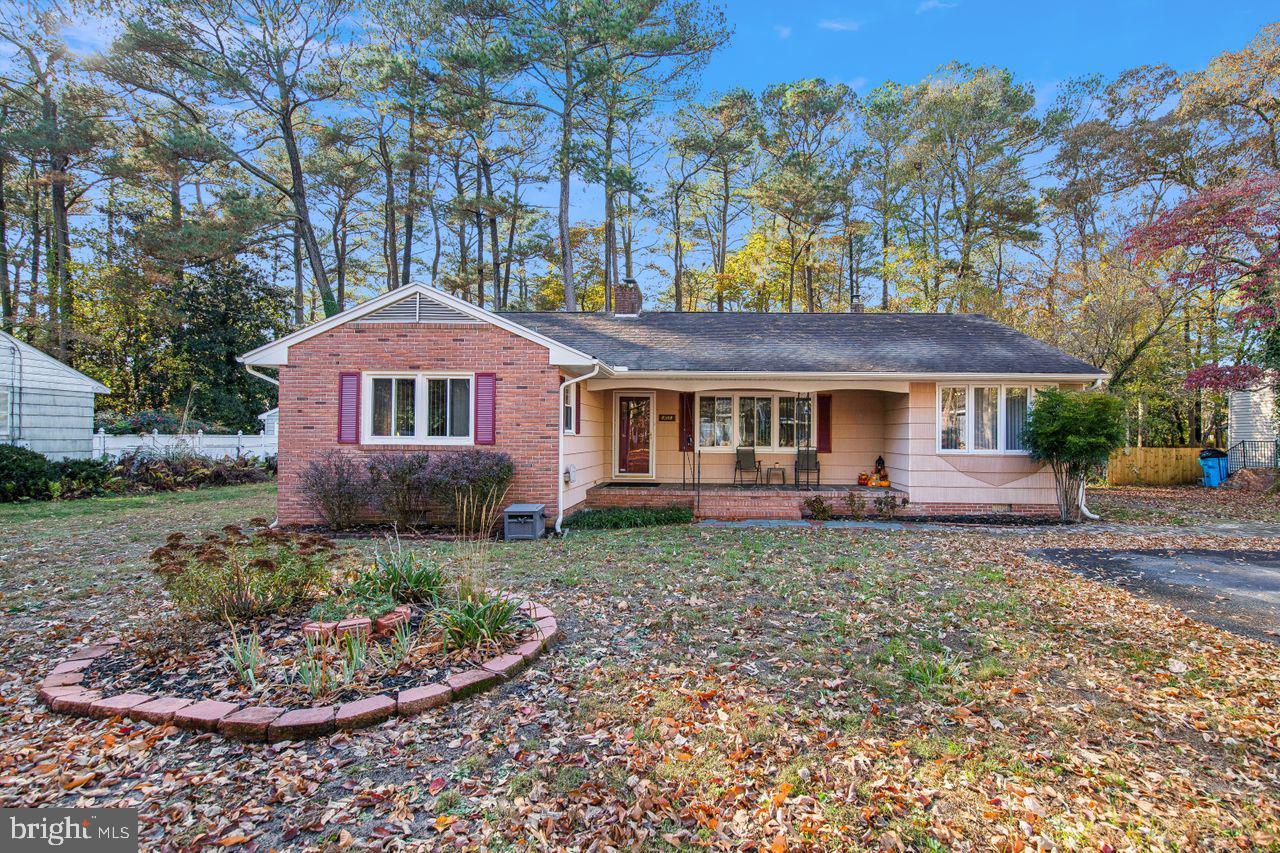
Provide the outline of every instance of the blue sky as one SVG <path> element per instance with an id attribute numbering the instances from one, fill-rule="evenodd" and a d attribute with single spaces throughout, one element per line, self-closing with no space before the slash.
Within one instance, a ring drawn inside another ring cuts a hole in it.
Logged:
<path id="1" fill-rule="evenodd" d="M 1063 79 L 1093 73 L 1109 76 L 1136 65 L 1165 63 L 1179 70 L 1199 68 L 1220 51 L 1243 47 L 1263 25 L 1280 19 L 1280 6 L 1274 2 L 1168 2 L 1121 0 L 1066 0 L 1062 2 L 981 2 L 977 0 L 872 0 L 868 2 L 725 0 L 726 15 L 736 31 L 731 44 L 712 60 L 703 79 L 706 92 L 742 86 L 756 91 L 775 82 L 815 76 L 845 82 L 864 92 L 887 79 L 912 84 L 953 59 L 977 65 L 1001 65 L 1045 93 Z"/>

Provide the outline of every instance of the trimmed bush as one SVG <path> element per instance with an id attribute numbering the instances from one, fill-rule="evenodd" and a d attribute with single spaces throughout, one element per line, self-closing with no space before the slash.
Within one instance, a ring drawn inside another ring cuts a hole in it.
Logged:
<path id="1" fill-rule="evenodd" d="M 370 503 L 372 495 L 372 483 L 367 466 L 356 459 L 338 451 L 330 451 L 317 459 L 310 461 L 302 472 L 300 487 L 303 495 L 328 526 L 334 529 L 344 529 L 354 526 Z"/>
<path id="2" fill-rule="evenodd" d="M 0 445 L 0 501 L 9 502 L 27 499 L 46 499 L 52 496 L 51 485 L 60 479 L 56 465 L 41 454 L 27 449 L 11 445 Z"/>
<path id="3" fill-rule="evenodd" d="M 641 527 L 680 524 L 690 524 L 693 520 L 693 511 L 689 507 L 676 505 L 662 508 L 636 507 L 580 510 L 572 515 L 563 523 L 568 529 L 585 530 L 619 529 Z"/>
<path id="4" fill-rule="evenodd" d="M 1124 404 L 1118 397 L 1102 391 L 1065 391 L 1046 389 L 1037 393 L 1023 437 L 1032 458 L 1049 464 L 1054 474 L 1061 521 L 1078 520 L 1085 481 L 1091 473 L 1103 469 L 1112 451 L 1124 443 Z"/>
<path id="5" fill-rule="evenodd" d="M 431 496 L 453 508 L 457 525 L 464 534 L 488 535 L 495 523 L 498 505 L 504 498 L 515 474 L 514 464 L 509 454 L 475 448 L 468 448 L 459 451 L 438 453 L 434 455 L 425 475 L 425 483 Z"/>
<path id="6" fill-rule="evenodd" d="M 370 481 L 374 502 L 382 515 L 399 529 L 411 528 L 420 517 L 428 492 L 428 467 L 431 460 L 426 452 L 411 453 L 382 453 L 371 457 L 368 464 Z"/>

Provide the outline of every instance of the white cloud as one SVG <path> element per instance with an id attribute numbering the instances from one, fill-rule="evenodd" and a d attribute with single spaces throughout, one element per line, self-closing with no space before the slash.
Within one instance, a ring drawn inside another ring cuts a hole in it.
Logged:
<path id="1" fill-rule="evenodd" d="M 862 24 L 858 21 L 846 19 L 826 19 L 819 22 L 818 26 L 822 29 L 828 30 L 850 32 L 857 31 Z"/>
<path id="2" fill-rule="evenodd" d="M 936 10 L 954 8 L 959 4 L 943 2 L 943 0 L 924 0 L 917 6 L 916 13 L 917 15 Z"/>
<path id="3" fill-rule="evenodd" d="M 774 25 L 773 29 L 777 34 L 779 39 L 788 39 L 792 33 L 792 27 L 785 25 Z"/>
<path id="4" fill-rule="evenodd" d="M 858 91 L 864 88 L 868 82 L 868 78 L 860 75 L 850 79 L 847 83 L 848 86 L 855 91 Z"/>

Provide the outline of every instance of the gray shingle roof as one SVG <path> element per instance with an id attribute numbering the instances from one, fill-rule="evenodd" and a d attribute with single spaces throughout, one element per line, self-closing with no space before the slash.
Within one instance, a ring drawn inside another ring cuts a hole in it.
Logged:
<path id="1" fill-rule="evenodd" d="M 794 372 L 1037 374 L 1103 375 L 1096 367 L 982 315 L 902 313 L 783 314 L 688 312 L 651 312 L 628 318 L 599 313 L 505 312 L 502 316 L 603 361 L 606 365 L 634 370 Z"/>

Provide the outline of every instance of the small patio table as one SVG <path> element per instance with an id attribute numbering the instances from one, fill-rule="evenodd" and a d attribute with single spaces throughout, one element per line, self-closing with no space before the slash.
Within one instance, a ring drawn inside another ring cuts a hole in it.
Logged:
<path id="1" fill-rule="evenodd" d="M 785 468 L 777 463 L 765 469 L 765 484 L 771 484 L 774 480 L 775 473 L 778 480 L 782 485 L 786 484 Z"/>

